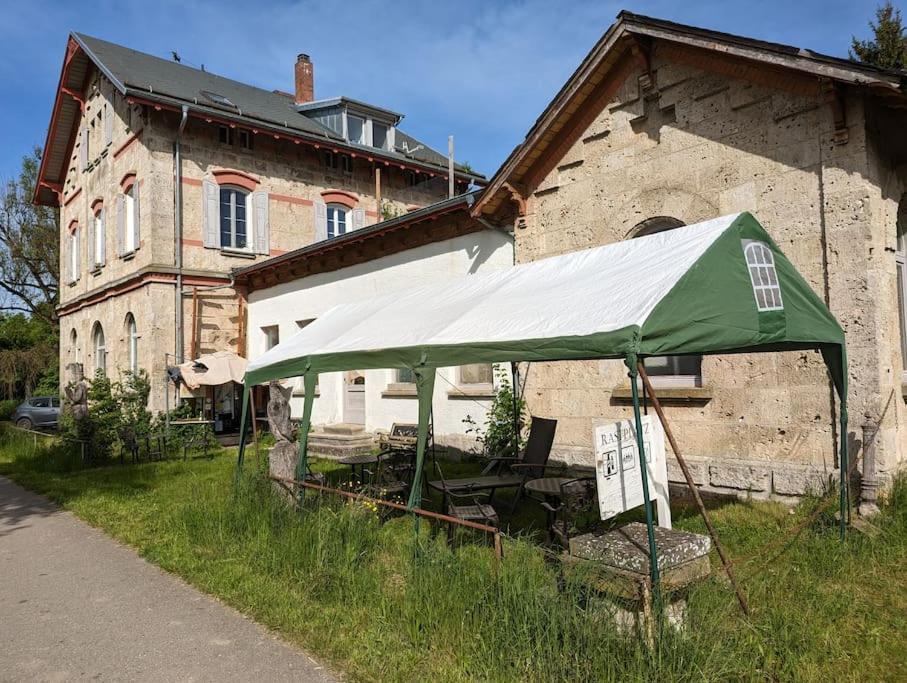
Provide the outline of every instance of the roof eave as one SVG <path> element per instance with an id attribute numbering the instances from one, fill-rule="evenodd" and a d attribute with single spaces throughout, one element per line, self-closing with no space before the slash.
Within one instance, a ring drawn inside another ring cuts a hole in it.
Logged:
<path id="1" fill-rule="evenodd" d="M 317 242 L 278 256 L 244 267 L 233 269 L 231 274 L 234 281 L 241 284 L 248 281 L 251 276 L 316 255 L 350 246 L 370 237 L 374 237 L 410 227 L 415 224 L 458 210 L 469 209 L 475 203 L 478 192 L 469 192 L 375 224 L 334 239 Z M 488 229 L 483 224 L 482 229 Z"/>

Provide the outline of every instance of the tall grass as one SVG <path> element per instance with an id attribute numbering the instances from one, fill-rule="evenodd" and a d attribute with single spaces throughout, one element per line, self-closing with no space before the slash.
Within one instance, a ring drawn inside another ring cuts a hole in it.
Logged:
<path id="1" fill-rule="evenodd" d="M 52 495 L 84 517 L 137 547 L 144 556 L 231 604 L 359 678 L 368 680 L 509 681 L 624 680 L 902 680 L 907 674 L 903 645 L 907 636 L 907 595 L 903 569 L 907 555 L 907 484 L 899 481 L 876 524 L 880 532 L 873 538 L 853 534 L 844 546 L 837 542 L 833 524 L 821 522 L 805 530 L 785 552 L 741 567 L 741 574 L 769 562 L 744 582 L 755 614 L 742 619 L 729 589 L 718 575 L 689 592 L 687 628 L 679 633 L 666 627 L 653 650 L 615 628 L 612 603 L 588 589 L 581 573 L 566 574 L 534 544 L 519 538 L 505 541 L 505 560 L 499 565 L 480 535 L 464 534 L 451 548 L 443 531 L 404 515 L 383 520 L 367 505 L 309 493 L 302 513 L 292 510 L 259 472 L 251 472 L 232 488 L 232 457 L 79 470 L 48 448 L 26 453 L 22 443 L 0 440 L 0 470 Z M 714 509 L 715 522 L 735 557 L 748 555 L 806 518 L 815 500 L 792 512 L 771 503 L 732 503 Z M 678 524 L 698 531 L 700 522 L 679 508 Z"/>

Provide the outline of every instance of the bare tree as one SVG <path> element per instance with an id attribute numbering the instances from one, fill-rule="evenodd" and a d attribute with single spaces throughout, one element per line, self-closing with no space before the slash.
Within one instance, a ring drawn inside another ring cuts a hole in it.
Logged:
<path id="1" fill-rule="evenodd" d="M 0 200 L 0 311 L 21 311 L 42 319 L 53 325 L 57 324 L 55 309 L 58 300 L 59 262 L 58 208 L 37 206 L 32 203 L 42 151 L 36 147 L 31 154 L 23 157 L 19 178 L 4 183 Z"/>

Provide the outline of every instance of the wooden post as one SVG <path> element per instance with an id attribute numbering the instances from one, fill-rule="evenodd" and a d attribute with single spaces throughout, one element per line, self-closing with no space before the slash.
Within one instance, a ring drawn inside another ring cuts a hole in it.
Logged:
<path id="1" fill-rule="evenodd" d="M 746 598 L 735 578 L 731 563 L 719 539 L 687 465 L 669 425 L 659 400 L 653 388 L 642 362 L 638 362 L 638 371 L 648 395 L 663 427 L 667 438 L 670 444 L 699 511 L 703 518 L 711 538 L 715 546 L 729 580 L 734 590 L 743 613 L 749 617 L 750 612 Z"/>
<path id="2" fill-rule="evenodd" d="M 383 219 L 382 208 L 381 185 L 381 168 L 376 163 L 375 170 L 375 190 L 377 213 L 377 217 L 376 222 L 381 222 Z"/>
<path id="3" fill-rule="evenodd" d="M 453 198 L 454 194 L 454 138 L 451 134 L 448 139 L 448 184 L 449 198 Z"/>

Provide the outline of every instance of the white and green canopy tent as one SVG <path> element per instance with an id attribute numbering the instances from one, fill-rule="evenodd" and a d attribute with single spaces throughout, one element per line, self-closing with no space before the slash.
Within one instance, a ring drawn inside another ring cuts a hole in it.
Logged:
<path id="1" fill-rule="evenodd" d="M 334 308 L 295 335 L 249 363 L 245 378 L 242 424 L 241 466 L 250 386 L 274 379 L 302 376 L 306 385 L 298 470 L 302 475 L 317 373 L 374 368 L 411 368 L 415 375 L 419 401 L 419 430 L 416 473 L 410 507 L 418 500 L 436 368 L 474 363 L 595 359 L 624 359 L 630 372 L 638 425 L 639 400 L 635 395 L 637 360 L 656 355 L 732 353 L 814 349 L 822 354 L 840 399 L 841 438 L 840 471 L 846 471 L 847 372 L 844 333 L 832 314 L 752 215 L 740 213 L 635 239 L 536 261 L 504 270 L 416 288 Z"/>

